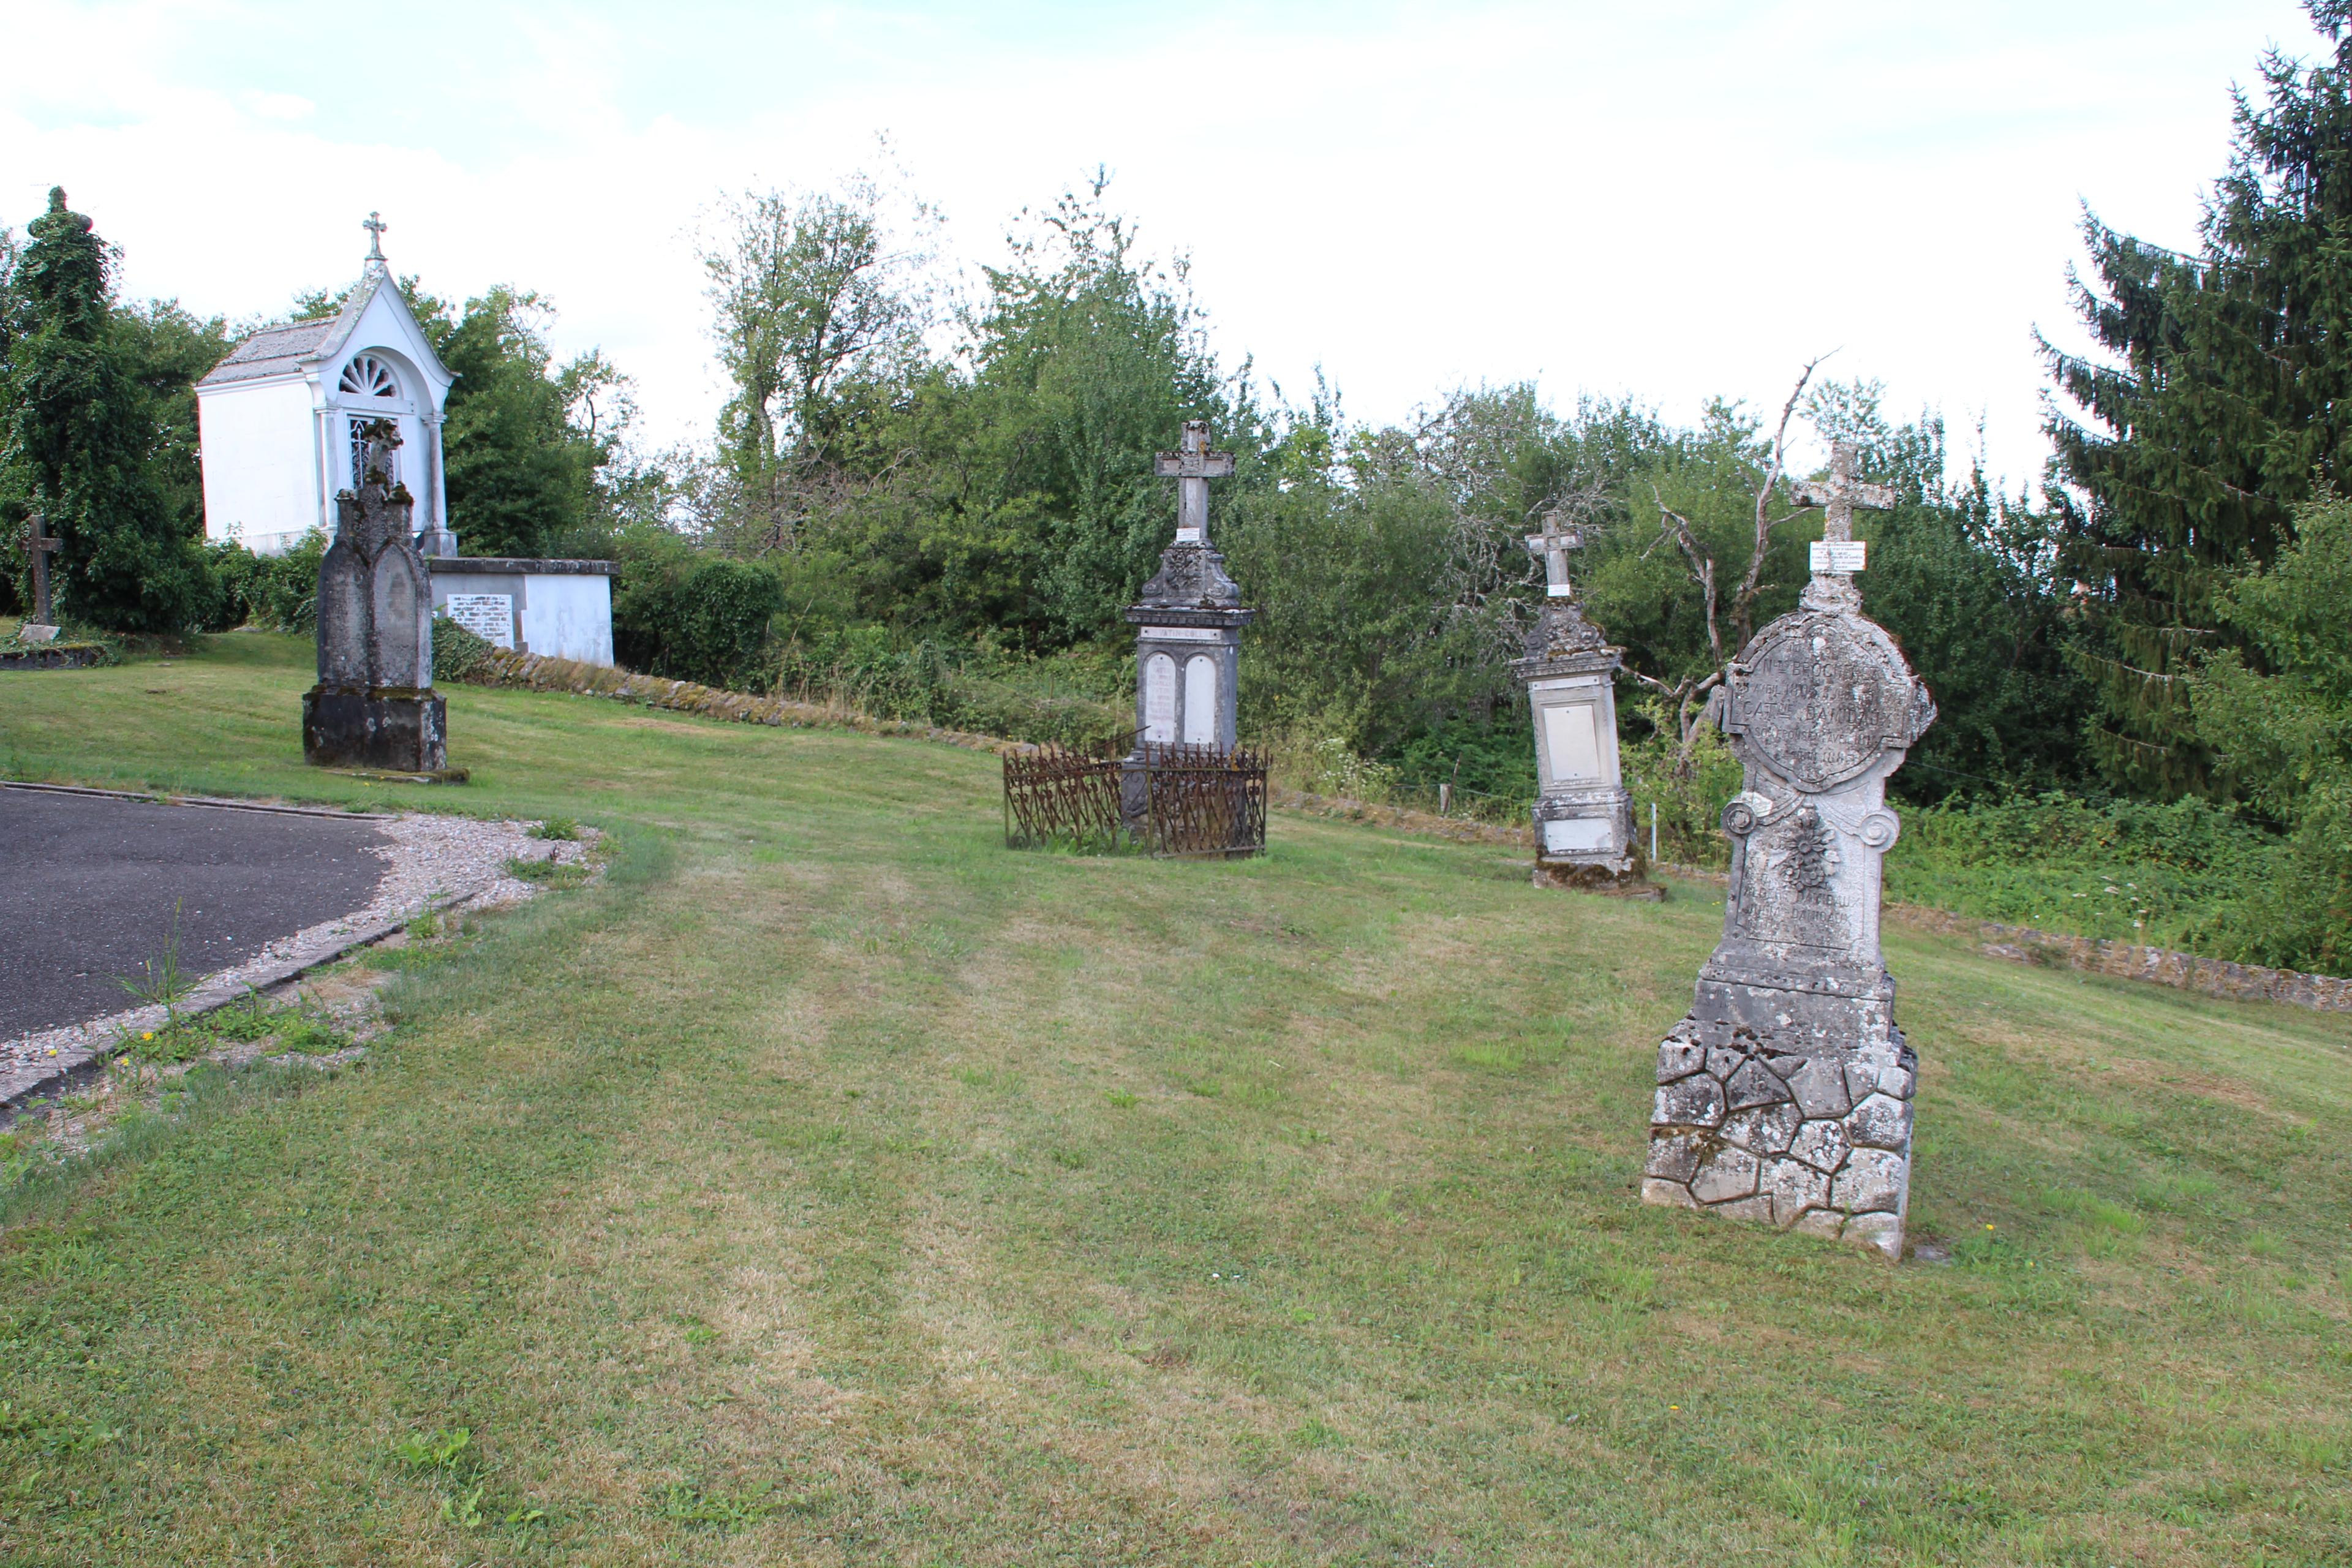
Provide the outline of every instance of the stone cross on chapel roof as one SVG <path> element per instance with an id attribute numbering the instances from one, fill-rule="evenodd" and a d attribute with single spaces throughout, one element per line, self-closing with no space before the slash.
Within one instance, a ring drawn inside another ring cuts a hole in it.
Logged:
<path id="1" fill-rule="evenodd" d="M 1206 543 L 1208 510 L 1207 479 L 1230 476 L 1235 471 L 1233 455 L 1208 448 L 1208 422 L 1196 420 L 1184 423 L 1180 451 L 1158 453 L 1154 471 L 1159 476 L 1179 479 L 1179 511 L 1176 544 Z"/>
<path id="2" fill-rule="evenodd" d="M 1568 552 L 1582 549 L 1588 541 L 1581 527 L 1566 521 L 1561 511 L 1556 509 L 1544 516 L 1542 533 L 1524 537 L 1528 553 L 1544 560 L 1547 574 L 1547 597 L 1573 598 L 1573 587 L 1569 575 Z"/>
<path id="3" fill-rule="evenodd" d="M 361 226 L 371 233 L 370 249 L 364 260 L 373 263 L 383 263 L 386 259 L 381 250 L 381 235 L 390 226 L 381 219 L 380 213 L 372 211 L 368 219 Z"/>
<path id="4" fill-rule="evenodd" d="M 1794 486 L 1794 497 L 1801 505 L 1823 507 L 1825 512 L 1824 541 L 1851 542 L 1853 515 L 1856 506 L 1871 510 L 1891 510 L 1897 502 L 1893 488 L 1859 481 L 1855 476 L 1855 448 L 1850 441 L 1832 441 L 1830 479 L 1825 485 L 1802 480 Z"/>

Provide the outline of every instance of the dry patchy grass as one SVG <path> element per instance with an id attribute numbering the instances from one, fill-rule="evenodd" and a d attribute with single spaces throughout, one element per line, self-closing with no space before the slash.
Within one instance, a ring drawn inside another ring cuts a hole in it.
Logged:
<path id="1" fill-rule="evenodd" d="M 1957 941 L 1894 937 L 1903 1018 L 1925 1060 L 1916 1226 L 1954 1246 L 1951 1265 L 1889 1268 L 1855 1252 L 1635 1205 L 1654 1042 L 1681 1011 L 1720 913 L 1704 889 L 1659 908 L 1531 889 L 1496 852 L 1284 816 L 1265 861 L 1208 867 L 1003 852 L 991 759 L 896 740 L 638 718 L 614 705 L 521 692 L 453 692 L 451 728 L 477 784 L 442 796 L 306 775 L 291 743 L 300 649 L 239 637 L 194 659 L 0 688 L 0 730 L 19 773 L 575 816 L 613 834 L 613 878 L 512 914 L 460 957 L 404 972 L 370 1065 L 296 1096 L 236 1097 L 12 1218 L 0 1246 L 0 1560 L 33 1563 L 2323 1563 L 2352 1543 L 2344 1138 L 2352 1110 L 2352 1026 L 2328 1019 L 1986 961 Z M 106 721 L 150 685 L 184 683 L 194 700 L 143 725 Z M 403 1441 L 466 1428 L 469 1442 L 447 1465 L 402 1458 Z"/>

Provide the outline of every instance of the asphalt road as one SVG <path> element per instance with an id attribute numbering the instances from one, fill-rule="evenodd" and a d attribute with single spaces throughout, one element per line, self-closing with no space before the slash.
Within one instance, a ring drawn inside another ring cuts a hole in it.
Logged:
<path id="1" fill-rule="evenodd" d="M 374 823 L 0 788 L 0 1033 L 13 1035 L 76 1023 L 140 1005 L 120 982 L 161 959 L 176 929 L 179 964 L 190 979 L 243 962 L 272 941 L 365 907 L 386 867 L 366 848 L 381 842 Z"/>

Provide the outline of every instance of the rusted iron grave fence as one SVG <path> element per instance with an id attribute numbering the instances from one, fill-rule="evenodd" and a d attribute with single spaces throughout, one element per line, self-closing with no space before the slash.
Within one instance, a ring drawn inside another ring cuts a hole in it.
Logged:
<path id="1" fill-rule="evenodd" d="M 1136 747 L 1131 732 L 1075 748 L 1047 744 L 1028 754 L 1003 757 L 1005 830 L 1008 847 L 1064 847 L 1094 853 L 1141 847 L 1160 858 L 1245 856 L 1265 851 L 1268 762 L 1263 752 L 1242 749 L 1223 752 L 1212 746 L 1155 743 Z"/>

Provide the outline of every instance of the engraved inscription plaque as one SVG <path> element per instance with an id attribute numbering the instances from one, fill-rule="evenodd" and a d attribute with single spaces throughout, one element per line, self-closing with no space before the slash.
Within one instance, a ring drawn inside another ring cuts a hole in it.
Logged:
<path id="1" fill-rule="evenodd" d="M 514 648 L 512 595 L 500 594 L 449 594 L 443 607 L 443 613 L 458 626 L 501 648 L 510 650 Z"/>

